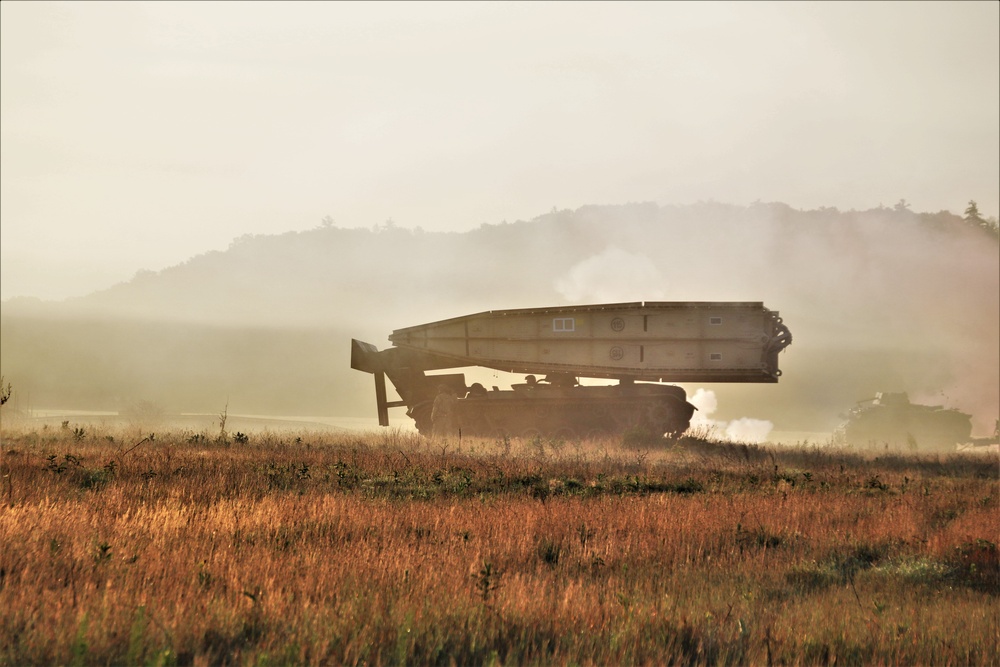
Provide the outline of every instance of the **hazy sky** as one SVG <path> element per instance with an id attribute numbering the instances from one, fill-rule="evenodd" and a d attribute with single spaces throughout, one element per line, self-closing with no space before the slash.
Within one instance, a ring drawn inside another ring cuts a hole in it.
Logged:
<path id="1" fill-rule="evenodd" d="M 237 235 L 311 229 L 327 214 L 343 227 L 368 227 L 391 218 L 400 226 L 456 231 L 588 204 L 782 201 L 798 208 L 869 208 L 906 198 L 916 211 L 962 210 L 973 198 L 985 215 L 997 215 L 1000 202 L 1000 2 L 789 3 L 315 3 L 86 3 L 2 2 L 0 45 L 0 297 L 64 298 L 107 287 L 143 269 L 159 269 L 227 245 Z"/>

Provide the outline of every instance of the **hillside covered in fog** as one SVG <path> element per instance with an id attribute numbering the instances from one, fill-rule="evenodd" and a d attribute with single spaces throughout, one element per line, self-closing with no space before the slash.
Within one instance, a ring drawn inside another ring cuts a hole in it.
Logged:
<path id="1" fill-rule="evenodd" d="M 237 238 L 227 251 L 203 254 L 163 271 L 138 273 L 132 280 L 84 297 L 55 303 L 18 298 L 4 302 L 0 314 L 0 365 L 18 392 L 22 408 L 54 407 L 116 410 L 138 400 L 152 401 L 171 411 L 218 411 L 228 402 L 233 412 L 300 415 L 373 415 L 371 377 L 348 368 L 351 336 L 384 346 L 392 329 L 479 311 L 549 305 L 630 301 L 759 301 L 782 314 L 795 339 L 780 361 L 785 375 L 777 386 L 715 386 L 721 418 L 752 416 L 773 420 L 780 430 L 827 430 L 851 404 L 878 391 L 908 391 L 913 399 L 972 411 L 977 432 L 991 430 L 1000 405 L 1000 256 L 995 227 L 973 216 L 913 213 L 902 202 L 894 208 L 844 212 L 833 209 L 799 211 L 782 204 L 660 206 L 653 204 L 584 207 L 574 211 L 555 211 L 528 221 L 488 225 L 463 233 L 431 233 L 385 224 L 373 229 L 344 229 L 328 223 L 307 231 Z"/>

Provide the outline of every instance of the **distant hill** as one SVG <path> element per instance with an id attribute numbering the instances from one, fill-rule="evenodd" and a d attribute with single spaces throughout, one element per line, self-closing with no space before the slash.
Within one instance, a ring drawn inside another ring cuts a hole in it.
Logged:
<path id="1" fill-rule="evenodd" d="M 795 210 L 783 204 L 661 206 L 645 203 L 552 212 L 528 221 L 483 226 L 464 233 L 431 233 L 385 225 L 370 230 L 330 226 L 272 236 L 246 236 L 235 240 L 227 251 L 207 253 L 159 272 L 142 272 L 131 280 L 87 296 L 55 303 L 24 299 L 7 300 L 0 311 L 0 362 L 5 376 L 32 406 L 117 409 L 135 400 L 155 401 L 171 411 L 217 411 L 229 400 L 232 411 L 295 415 L 374 413 L 370 376 L 349 369 L 349 339 L 356 337 L 384 346 L 391 329 L 486 310 L 560 304 L 655 300 L 760 301 L 781 312 L 795 339 L 782 358 L 784 376 L 778 386 L 714 387 L 720 398 L 719 416 L 762 416 L 789 430 L 824 430 L 855 402 L 877 391 L 908 391 L 913 399 L 949 403 L 975 415 L 980 428 L 992 427 L 999 406 L 1000 262 L 996 236 L 950 213 L 914 213 L 902 206 L 865 211 Z"/>

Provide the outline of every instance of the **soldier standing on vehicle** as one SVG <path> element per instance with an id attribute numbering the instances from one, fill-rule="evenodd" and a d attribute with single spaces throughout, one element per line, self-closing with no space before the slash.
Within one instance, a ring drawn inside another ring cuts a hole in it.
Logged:
<path id="1" fill-rule="evenodd" d="M 432 411 L 432 421 L 435 435 L 439 437 L 450 437 L 457 434 L 457 430 L 455 416 L 456 397 L 454 393 L 449 390 L 446 385 L 440 385 L 438 394 L 434 401 Z"/>

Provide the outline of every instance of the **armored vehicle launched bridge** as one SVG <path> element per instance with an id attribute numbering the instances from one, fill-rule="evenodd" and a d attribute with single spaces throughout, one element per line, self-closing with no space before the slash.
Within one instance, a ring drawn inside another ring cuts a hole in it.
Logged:
<path id="1" fill-rule="evenodd" d="M 776 311 L 770 311 L 758 302 L 639 302 L 629 303 L 489 311 L 396 330 L 388 337 L 394 347 L 381 351 L 369 343 L 352 340 L 352 368 L 374 374 L 379 423 L 388 426 L 388 407 L 405 407 L 421 433 L 459 431 L 471 435 L 547 435 L 569 437 L 641 429 L 653 435 L 686 431 L 694 411 L 683 389 L 662 382 L 778 382 L 778 353 L 791 343 L 791 335 Z M 530 375 L 508 390 L 466 384 L 464 373 L 427 375 L 431 371 L 472 366 Z M 579 377 L 618 380 L 616 386 L 580 386 Z M 387 401 L 385 378 L 389 378 L 402 400 Z M 546 376 L 537 382 L 533 374 Z"/>

